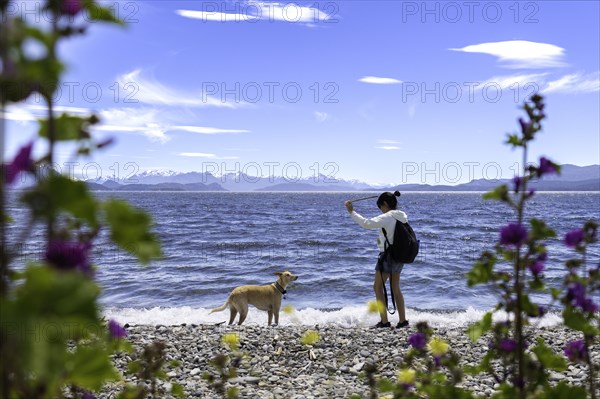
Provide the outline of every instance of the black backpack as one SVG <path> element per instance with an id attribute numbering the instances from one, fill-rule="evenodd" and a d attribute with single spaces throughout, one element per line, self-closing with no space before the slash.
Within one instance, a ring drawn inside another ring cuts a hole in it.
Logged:
<path id="1" fill-rule="evenodd" d="M 396 220 L 394 235 L 394 240 L 393 245 L 389 242 L 386 231 L 382 227 L 382 231 L 386 240 L 387 245 L 385 248 L 385 252 L 390 251 L 393 260 L 400 263 L 413 263 L 419 251 L 419 246 L 420 242 L 417 238 L 413 230 L 409 224 Z"/>

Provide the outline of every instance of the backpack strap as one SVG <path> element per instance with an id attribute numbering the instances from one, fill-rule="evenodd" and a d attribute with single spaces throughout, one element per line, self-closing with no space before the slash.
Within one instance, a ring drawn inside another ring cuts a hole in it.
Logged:
<path id="1" fill-rule="evenodd" d="M 385 228 L 381 227 L 383 228 L 381 229 L 386 241 L 387 247 L 391 247 L 392 245 L 389 241 L 388 236 L 387 238 L 387 233 L 385 229 Z M 384 243 L 384 252 L 387 249 Z"/>

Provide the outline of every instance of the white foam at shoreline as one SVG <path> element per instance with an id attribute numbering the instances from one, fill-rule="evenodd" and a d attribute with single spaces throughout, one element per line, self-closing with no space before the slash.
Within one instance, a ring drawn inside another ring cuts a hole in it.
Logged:
<path id="1" fill-rule="evenodd" d="M 127 323 L 131 324 L 146 325 L 215 324 L 228 321 L 229 315 L 228 309 L 222 312 L 210 314 L 210 309 L 184 306 L 167 308 L 157 307 L 147 309 L 141 308 L 106 308 L 103 313 L 107 319 L 113 319 L 123 324 Z M 281 311 L 279 324 L 283 326 L 296 325 L 304 326 L 325 325 L 334 325 L 346 328 L 368 326 L 375 324 L 379 319 L 377 315 L 369 314 L 366 306 L 349 306 L 336 310 L 322 310 L 310 308 L 296 310 L 289 315 Z M 465 310 L 452 312 L 440 311 L 423 311 L 411 309 L 407 309 L 406 314 L 407 319 L 414 325 L 420 321 L 427 321 L 431 327 L 458 328 L 464 328 L 482 318 L 487 310 L 480 310 L 470 307 Z M 244 324 L 262 325 L 267 326 L 267 313 L 251 308 Z M 562 318 L 559 314 L 549 313 L 541 319 L 537 325 L 539 327 L 552 327 L 562 323 Z M 498 313 L 494 315 L 494 320 L 501 320 L 506 318 L 506 314 Z M 389 320 L 395 324 L 398 319 L 397 314 L 389 316 Z"/>

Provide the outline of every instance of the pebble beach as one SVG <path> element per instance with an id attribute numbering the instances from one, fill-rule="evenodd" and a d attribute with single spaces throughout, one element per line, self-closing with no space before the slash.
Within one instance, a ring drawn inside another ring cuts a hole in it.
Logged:
<path id="1" fill-rule="evenodd" d="M 234 333 L 239 339 L 239 351 L 244 354 L 236 377 L 227 382 L 227 387 L 237 387 L 241 398 L 289 398 L 298 399 L 321 398 L 348 398 L 355 393 L 365 398 L 369 397 L 369 389 L 364 374 L 365 364 L 376 364 L 378 377 L 388 378 L 394 381 L 401 366 L 403 357 L 410 348 L 407 339 L 415 330 L 414 326 L 402 329 L 372 329 L 365 327 L 346 328 L 333 325 L 317 326 L 282 326 L 272 327 L 253 325 L 233 326 L 217 325 L 183 325 L 174 326 L 156 325 L 125 325 L 128 333 L 127 339 L 137 350 L 154 341 L 163 341 L 166 345 L 167 361 L 178 360 L 179 366 L 165 366 L 167 378 L 159 384 L 169 392 L 172 383 L 183 385 L 185 398 L 222 398 L 202 376 L 207 372 L 216 374 L 215 368 L 208 362 L 216 355 L 231 353 L 222 340 L 224 335 Z M 465 365 L 476 365 L 484 355 L 487 345 L 485 336 L 473 344 L 462 328 L 434 328 L 434 334 L 449 342 L 451 349 L 460 355 Z M 535 336 L 541 336 L 556 353 L 562 354 L 566 342 L 581 338 L 579 334 L 560 326 L 535 329 Z M 114 357 L 115 366 L 124 376 L 124 382 L 110 384 L 97 394 L 97 398 L 108 399 L 116 398 L 124 383 L 138 384 L 136 378 L 124 373 L 128 363 L 135 358 L 134 354 L 121 353 Z M 570 363 L 568 369 L 561 373 L 550 372 L 550 382 L 555 383 L 562 380 L 572 385 L 586 385 L 587 366 Z M 490 375 L 465 376 L 463 385 L 481 397 L 490 397 L 498 386 Z M 312 345 L 301 344 L 301 338 L 309 330 L 317 331 L 321 339 Z M 592 361 L 600 364 L 600 346 L 597 342 L 592 349 Z"/>

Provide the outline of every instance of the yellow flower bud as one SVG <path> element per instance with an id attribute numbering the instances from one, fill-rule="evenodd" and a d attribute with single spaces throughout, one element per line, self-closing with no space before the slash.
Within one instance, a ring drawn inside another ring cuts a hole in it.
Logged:
<path id="1" fill-rule="evenodd" d="M 303 336 L 301 339 L 301 343 L 304 345 L 313 345 L 319 341 L 320 341 L 320 334 L 316 331 L 312 330 L 308 330 Z"/>
<path id="2" fill-rule="evenodd" d="M 449 345 L 442 339 L 438 337 L 432 337 L 429 342 L 428 344 L 428 348 L 431 353 L 435 356 L 441 356 L 447 353 L 449 349 Z"/>
<path id="3" fill-rule="evenodd" d="M 371 313 L 379 314 L 384 312 L 385 310 L 385 305 L 380 301 L 369 301 L 368 304 L 368 312 Z"/>
<path id="4" fill-rule="evenodd" d="M 416 377 L 416 371 L 413 369 L 403 369 L 398 372 L 397 379 L 398 377 L 398 382 L 402 384 L 414 384 Z"/>
<path id="5" fill-rule="evenodd" d="M 288 304 L 289 305 L 284 306 L 283 309 L 282 309 L 285 314 L 291 314 L 295 311 L 294 310 L 293 306 Z"/>
<path id="6" fill-rule="evenodd" d="M 222 343 L 228 346 L 232 350 L 237 350 L 239 346 L 240 339 L 239 338 L 239 334 L 235 333 L 227 333 L 229 334 L 225 334 L 222 338 Z"/>

